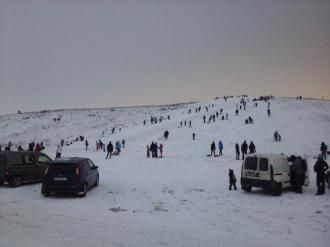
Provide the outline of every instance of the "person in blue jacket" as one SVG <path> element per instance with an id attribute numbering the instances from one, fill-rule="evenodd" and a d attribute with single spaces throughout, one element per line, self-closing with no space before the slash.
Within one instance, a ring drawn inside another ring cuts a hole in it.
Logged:
<path id="1" fill-rule="evenodd" d="M 223 144 L 221 140 L 220 140 L 218 145 L 219 149 L 219 156 L 222 156 Z"/>

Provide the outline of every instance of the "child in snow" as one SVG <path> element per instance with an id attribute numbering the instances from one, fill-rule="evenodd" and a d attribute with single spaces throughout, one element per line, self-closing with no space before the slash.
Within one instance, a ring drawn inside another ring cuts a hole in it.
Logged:
<path id="1" fill-rule="evenodd" d="M 234 188 L 234 190 L 237 190 L 236 183 L 236 178 L 233 170 L 231 169 L 229 169 L 229 190 L 232 190 L 232 185 Z"/>

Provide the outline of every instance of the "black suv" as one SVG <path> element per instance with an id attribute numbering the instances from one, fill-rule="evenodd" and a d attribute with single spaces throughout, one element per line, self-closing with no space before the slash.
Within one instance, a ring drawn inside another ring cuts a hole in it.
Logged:
<path id="1" fill-rule="evenodd" d="M 7 182 L 13 187 L 18 187 L 24 182 L 34 181 L 39 180 L 41 181 L 43 177 L 45 171 L 48 167 L 52 160 L 45 154 L 39 152 L 17 151 L 6 151 L 4 152 L 0 152 L 0 184 Z"/>
<path id="2" fill-rule="evenodd" d="M 83 197 L 87 195 L 87 190 L 93 187 L 99 185 L 99 175 L 98 168 L 90 159 L 86 158 L 74 157 L 69 158 L 63 158 L 58 160 L 54 160 L 49 166 L 45 173 L 42 185 L 41 192 L 44 196 L 49 196 L 50 193 L 72 193 L 79 194 Z"/>

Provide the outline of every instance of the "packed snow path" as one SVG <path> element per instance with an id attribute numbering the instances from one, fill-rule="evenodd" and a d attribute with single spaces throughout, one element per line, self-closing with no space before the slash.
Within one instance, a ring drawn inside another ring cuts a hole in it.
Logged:
<path id="1" fill-rule="evenodd" d="M 26 115 L 0 116 L 0 130 L 1 144 L 10 140 L 14 143 L 36 140 L 47 139 L 48 146 L 45 152 L 54 158 L 56 145 L 62 137 L 69 140 L 83 133 L 90 142 L 89 150 L 85 151 L 83 142 L 77 142 L 63 148 L 62 156 L 82 156 L 91 158 L 99 167 L 100 186 L 89 191 L 86 198 L 78 198 L 68 195 L 45 198 L 40 194 L 40 183 L 26 185 L 14 189 L 7 186 L 0 186 L 0 246 L 126 246 L 261 246 L 328 246 L 330 239 L 330 193 L 328 189 L 325 196 L 316 196 L 315 175 L 312 169 L 322 141 L 330 144 L 330 103 L 323 101 L 300 101 L 282 98 L 271 101 L 271 117 L 266 116 L 267 104 L 260 101 L 255 109 L 249 101 L 246 111 L 241 111 L 237 117 L 234 113 L 238 99 L 234 98 L 227 101 L 219 100 L 192 104 L 173 110 L 163 110 L 159 108 L 125 109 L 118 112 L 88 110 L 63 112 L 63 123 L 53 123 L 52 112 L 37 119 L 19 120 Z M 244 193 L 237 182 L 238 191 L 228 191 L 228 168 L 233 169 L 239 181 L 241 161 L 235 161 L 234 143 L 253 140 L 259 153 L 278 153 L 306 155 L 309 162 L 311 182 L 302 195 L 287 190 L 278 198 L 255 188 L 251 193 Z M 107 130 L 102 142 L 126 139 L 126 146 L 121 155 L 105 161 L 106 152 L 95 151 L 95 141 L 101 138 L 103 129 L 110 130 L 113 125 L 122 126 L 122 131 L 113 135 Z M 146 159 L 146 147 L 152 140 L 164 145 L 164 159 Z M 229 120 L 216 119 L 215 123 L 203 124 L 203 115 L 215 114 L 221 107 L 229 114 Z M 207 157 L 212 140 L 217 143 L 221 139 L 224 144 L 224 155 L 220 157 Z M 171 115 L 171 119 L 155 125 L 149 124 L 150 115 L 159 116 Z M 272 140 L 275 129 L 282 135 L 282 142 L 276 143 Z M 192 128 L 180 127 L 180 121 L 192 121 Z M 244 121 L 250 115 L 254 120 L 254 125 L 245 125 Z M 169 140 L 165 141 L 162 137 L 164 130 L 170 130 Z M 207 114 L 202 106 L 215 105 Z M 201 113 L 195 113 L 193 108 L 202 105 Z M 196 141 L 192 140 L 192 132 L 196 132 Z M 143 127 L 142 120 L 148 119 L 147 125 Z M 192 113 L 186 114 L 191 107 Z"/>

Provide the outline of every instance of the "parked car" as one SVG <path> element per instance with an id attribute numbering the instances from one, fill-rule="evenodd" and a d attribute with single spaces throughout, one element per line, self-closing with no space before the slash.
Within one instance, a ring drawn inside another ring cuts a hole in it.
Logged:
<path id="1" fill-rule="evenodd" d="M 5 151 L 0 153 L 0 184 L 7 182 L 13 187 L 17 187 L 22 185 L 25 182 L 35 181 L 42 180 L 45 171 L 52 160 L 46 154 L 38 152 L 20 151 Z"/>
<path id="2" fill-rule="evenodd" d="M 41 192 L 44 196 L 48 196 L 52 193 L 72 193 L 79 194 L 83 197 L 87 195 L 87 191 L 94 186 L 99 186 L 99 175 L 98 168 L 90 159 L 86 158 L 74 157 L 64 158 L 58 160 L 54 160 L 49 166 L 45 173 L 42 185 Z"/>
<path id="3" fill-rule="evenodd" d="M 290 169 L 288 158 L 288 156 L 281 154 L 250 154 L 245 157 L 242 165 L 241 172 L 241 186 L 244 191 L 250 192 L 253 187 L 257 187 L 269 190 L 271 191 L 273 195 L 280 195 L 285 188 L 290 188 L 293 184 L 294 179 L 292 177 L 293 175 Z M 309 181 L 309 177 L 308 166 L 307 162 L 303 158 L 302 162 L 304 174 L 302 184 L 308 187 Z"/>

